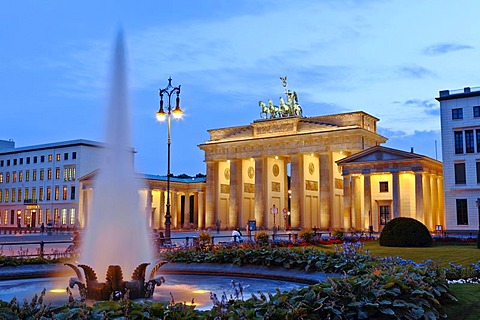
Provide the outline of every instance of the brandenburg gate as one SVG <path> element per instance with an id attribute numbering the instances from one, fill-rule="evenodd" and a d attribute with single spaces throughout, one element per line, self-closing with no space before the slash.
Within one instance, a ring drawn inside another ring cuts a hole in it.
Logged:
<path id="1" fill-rule="evenodd" d="M 206 172 L 206 196 L 204 213 L 199 213 L 198 228 L 214 228 L 216 222 L 220 220 L 222 228 L 245 227 L 249 220 L 255 220 L 257 228 L 273 228 L 274 224 L 281 229 L 289 226 L 293 228 L 313 228 L 326 229 L 334 227 L 344 227 L 343 208 L 343 178 L 336 161 L 366 149 L 386 142 L 386 138 L 378 134 L 376 124 L 379 119 L 362 111 L 312 117 L 304 117 L 295 92 L 285 90 L 287 102 L 280 98 L 280 106 L 274 106 L 270 99 L 268 105 L 260 101 L 261 118 L 247 125 L 209 130 L 210 139 L 199 146 L 205 152 Z"/>

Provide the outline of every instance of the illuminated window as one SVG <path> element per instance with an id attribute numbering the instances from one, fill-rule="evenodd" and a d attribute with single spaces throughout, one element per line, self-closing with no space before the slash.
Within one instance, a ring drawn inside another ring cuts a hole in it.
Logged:
<path id="1" fill-rule="evenodd" d="M 382 225 L 386 225 L 390 220 L 390 206 L 381 206 L 379 207 L 380 211 L 380 224 Z"/>
<path id="2" fill-rule="evenodd" d="M 22 201 L 22 189 L 19 188 L 17 194 L 17 201 L 20 202 Z"/>
<path id="3" fill-rule="evenodd" d="M 21 170 L 18 174 L 19 183 L 20 182 L 24 181 L 23 180 L 23 173 Z"/>
<path id="4" fill-rule="evenodd" d="M 47 222 L 47 223 L 52 221 L 52 219 L 50 209 L 45 209 L 45 218 Z"/>
<path id="5" fill-rule="evenodd" d="M 7 225 L 8 223 L 8 210 L 5 210 L 4 215 L 4 224 Z"/>
<path id="6" fill-rule="evenodd" d="M 12 175 L 12 181 L 15 182 L 16 182 L 17 178 L 17 172 L 13 172 Z"/>
<path id="7" fill-rule="evenodd" d="M 67 186 L 63 186 L 62 191 L 62 200 L 67 200 L 67 195 L 68 191 Z"/>
<path id="8" fill-rule="evenodd" d="M 48 157 L 48 162 L 52 162 L 53 156 L 52 158 L 52 154 L 49 154 Z"/>
<path id="9" fill-rule="evenodd" d="M 16 197 L 16 189 L 12 188 L 11 191 L 11 202 L 15 202 L 16 198 L 15 195 Z"/>
<path id="10" fill-rule="evenodd" d="M 60 154 L 56 154 L 56 161 L 60 161 L 61 159 L 61 155 Z"/>
<path id="11" fill-rule="evenodd" d="M 27 169 L 27 171 L 25 171 L 25 181 L 27 181 L 28 182 L 30 178 L 30 173 Z"/>
<path id="12" fill-rule="evenodd" d="M 43 210 L 41 209 L 39 209 L 38 222 L 40 224 L 42 224 L 44 222 L 43 219 Z"/>
<path id="13" fill-rule="evenodd" d="M 37 170 L 33 170 L 32 173 L 32 177 L 33 181 L 36 181 L 37 179 Z"/>
<path id="14" fill-rule="evenodd" d="M 55 171 L 55 179 L 60 179 L 60 168 L 56 168 Z"/>
<path id="15" fill-rule="evenodd" d="M 9 189 L 5 189 L 5 193 L 4 200 L 5 203 L 8 203 L 9 199 Z"/>
<path id="16" fill-rule="evenodd" d="M 6 180 L 5 178 L 7 184 L 8 183 L 10 182 L 10 173 L 6 173 Z"/>
<path id="17" fill-rule="evenodd" d="M 59 186 L 55 186 L 55 191 L 54 200 L 59 200 Z"/>
<path id="18" fill-rule="evenodd" d="M 3 202 L 3 191 L 4 190 L 0 189 L 0 203 Z"/>
<path id="19" fill-rule="evenodd" d="M 76 216 L 75 209 L 76 208 L 71 208 L 70 211 L 70 225 L 75 225 Z"/>
<path id="20" fill-rule="evenodd" d="M 60 209 L 56 208 L 54 210 L 54 224 L 57 225 L 58 225 L 59 219 L 59 210 Z"/>
<path id="21" fill-rule="evenodd" d="M 61 223 L 62 225 L 66 225 L 67 223 L 67 210 L 66 208 L 62 208 L 61 217 Z"/>
<path id="22" fill-rule="evenodd" d="M 36 188 L 32 188 L 32 199 L 33 203 L 36 203 L 37 197 L 37 195 Z"/>
<path id="23" fill-rule="evenodd" d="M 48 169 L 47 172 L 47 179 L 50 180 L 52 179 L 52 169 Z"/>
<path id="24" fill-rule="evenodd" d="M 41 169 L 40 172 L 40 180 L 44 180 L 44 169 Z"/>
<path id="25" fill-rule="evenodd" d="M 47 187 L 46 194 L 46 200 L 49 201 L 51 200 L 51 187 Z"/>
<path id="26" fill-rule="evenodd" d="M 3 173 L 0 173 L 0 183 L 3 183 Z"/>
<path id="27" fill-rule="evenodd" d="M 27 188 L 25 188 L 25 191 L 24 200 L 29 200 L 29 189 Z"/>
<path id="28" fill-rule="evenodd" d="M 44 195 L 44 189 L 45 188 L 41 187 L 39 189 L 39 201 L 43 201 Z"/>

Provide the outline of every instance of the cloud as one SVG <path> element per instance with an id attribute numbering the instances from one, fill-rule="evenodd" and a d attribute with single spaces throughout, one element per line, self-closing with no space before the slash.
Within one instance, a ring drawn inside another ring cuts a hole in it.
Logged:
<path id="1" fill-rule="evenodd" d="M 469 45 L 465 45 L 452 43 L 443 43 L 441 44 L 437 44 L 431 45 L 424 49 L 423 52 L 425 55 L 434 56 L 442 55 L 451 52 L 470 49 L 474 49 L 474 47 Z"/>
<path id="2" fill-rule="evenodd" d="M 401 67 L 399 71 L 404 76 L 410 78 L 421 79 L 435 76 L 434 72 L 430 70 L 420 66 L 404 66 L 406 67 Z"/>
<path id="3" fill-rule="evenodd" d="M 409 108 L 415 108 L 420 110 L 424 112 L 425 114 L 433 116 L 439 116 L 440 114 L 439 105 L 433 100 L 432 100 L 410 99 L 402 102 L 400 101 L 395 101 L 392 103 Z"/>

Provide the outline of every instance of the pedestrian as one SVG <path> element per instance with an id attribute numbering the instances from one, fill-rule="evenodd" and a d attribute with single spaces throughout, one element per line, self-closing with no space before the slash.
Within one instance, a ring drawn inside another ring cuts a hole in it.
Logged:
<path id="1" fill-rule="evenodd" d="M 219 219 L 217 219 L 215 224 L 216 226 L 216 230 L 218 235 L 220 232 L 221 220 Z"/>
<path id="2" fill-rule="evenodd" d="M 244 240 L 242 234 L 239 229 L 240 228 L 235 228 L 232 232 L 232 237 L 231 241 L 234 242 L 243 242 Z"/>
<path id="3" fill-rule="evenodd" d="M 43 235 L 45 231 L 45 226 L 43 222 L 41 224 L 40 230 L 41 228 L 41 234 Z"/>

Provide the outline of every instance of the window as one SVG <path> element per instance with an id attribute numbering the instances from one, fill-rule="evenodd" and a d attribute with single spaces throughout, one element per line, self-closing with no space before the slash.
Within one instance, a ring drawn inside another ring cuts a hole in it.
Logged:
<path id="1" fill-rule="evenodd" d="M 17 173 L 15 172 L 13 172 L 12 177 L 13 182 L 16 182 L 17 178 Z"/>
<path id="2" fill-rule="evenodd" d="M 20 158 L 19 160 L 19 164 L 22 165 L 23 165 L 23 161 L 24 163 L 23 158 Z"/>
<path id="3" fill-rule="evenodd" d="M 474 106 L 473 109 L 473 114 L 474 118 L 476 118 L 480 117 L 480 106 Z"/>
<path id="4" fill-rule="evenodd" d="M 74 159 L 75 160 L 77 156 L 77 153 L 76 152 L 72 152 L 72 159 Z"/>
<path id="5" fill-rule="evenodd" d="M 50 180 L 52 179 L 52 169 L 48 169 L 47 172 L 47 179 Z"/>
<path id="6" fill-rule="evenodd" d="M 18 190 L 17 197 L 17 201 L 20 202 L 22 201 L 22 189 L 19 188 Z"/>
<path id="7" fill-rule="evenodd" d="M 16 166 L 17 164 L 17 159 L 14 159 L 13 161 L 13 165 Z"/>
<path id="8" fill-rule="evenodd" d="M 71 200 L 75 200 L 75 186 L 71 186 L 70 194 L 70 198 Z"/>
<path id="9" fill-rule="evenodd" d="M 379 192 L 388 192 L 388 182 L 384 181 L 380 181 L 382 182 L 379 182 Z"/>
<path id="10" fill-rule="evenodd" d="M 11 191 L 11 202 L 15 202 L 16 198 L 16 189 L 12 188 Z"/>
<path id="11" fill-rule="evenodd" d="M 463 109 L 461 108 L 454 108 L 456 109 L 452 109 L 452 118 L 453 120 L 458 119 L 463 119 Z"/>
<path id="12" fill-rule="evenodd" d="M 473 130 L 466 130 L 465 133 L 465 141 L 466 153 L 473 153 L 475 152 L 474 147 L 474 137 Z"/>
<path id="13" fill-rule="evenodd" d="M 6 175 L 6 179 L 5 177 L 6 183 L 8 183 L 10 182 L 10 173 L 7 172 Z"/>
<path id="14" fill-rule="evenodd" d="M 61 217 L 61 223 L 62 225 L 66 225 L 67 223 L 67 210 L 66 208 L 62 208 Z"/>
<path id="15" fill-rule="evenodd" d="M 60 179 L 60 168 L 56 168 L 55 171 L 55 179 Z"/>
<path id="16" fill-rule="evenodd" d="M 71 208 L 70 211 L 70 225 L 75 225 L 75 218 L 76 220 L 75 213 L 75 208 Z"/>
<path id="17" fill-rule="evenodd" d="M 27 188 L 25 188 L 24 201 L 28 201 L 29 199 L 29 189 Z"/>
<path id="18" fill-rule="evenodd" d="M 45 162 L 45 157 L 43 154 L 40 158 L 40 162 L 43 163 Z"/>
<path id="19" fill-rule="evenodd" d="M 33 170 L 32 173 L 32 180 L 35 181 L 37 180 L 37 170 Z"/>
<path id="20" fill-rule="evenodd" d="M 7 166 L 10 166 L 10 160 L 8 158 L 7 162 Z"/>
<path id="21" fill-rule="evenodd" d="M 55 186 L 54 192 L 55 192 L 54 198 L 55 200 L 59 200 L 59 186 Z"/>
<path id="22" fill-rule="evenodd" d="M 60 161 L 61 159 L 61 155 L 60 154 L 56 154 L 56 161 Z"/>
<path id="23" fill-rule="evenodd" d="M 68 191 L 67 186 L 63 186 L 62 191 L 62 200 L 67 200 L 67 195 Z"/>
<path id="24" fill-rule="evenodd" d="M 468 216 L 467 203 L 467 199 L 456 199 L 456 207 L 457 221 L 457 225 L 468 225 Z"/>
<path id="25" fill-rule="evenodd" d="M 51 200 L 51 187 L 47 187 L 46 192 L 46 200 L 49 201 Z"/>
<path id="26" fill-rule="evenodd" d="M 8 203 L 9 199 L 9 189 L 5 189 L 5 193 L 4 200 L 5 203 Z"/>
<path id="27" fill-rule="evenodd" d="M 3 183 L 3 173 L 0 173 L 0 183 Z"/>
<path id="28" fill-rule="evenodd" d="M 23 173 L 21 170 L 18 174 L 19 183 L 20 182 L 24 181 L 23 180 Z"/>
<path id="29" fill-rule="evenodd" d="M 480 162 L 476 162 L 476 169 L 477 183 L 480 183 Z"/>
<path id="30" fill-rule="evenodd" d="M 64 153 L 64 160 L 68 160 L 68 153 Z"/>
<path id="31" fill-rule="evenodd" d="M 3 202 L 3 191 L 4 190 L 0 189 L 0 203 Z"/>
<path id="32" fill-rule="evenodd" d="M 44 197 L 44 189 L 43 187 L 39 187 L 39 201 L 43 201 Z"/>
<path id="33" fill-rule="evenodd" d="M 44 180 L 44 169 L 41 169 L 40 172 L 40 180 Z"/>
<path id="34" fill-rule="evenodd" d="M 3 167 L 4 165 L 4 160 L 0 160 L 0 167 Z"/>
<path id="35" fill-rule="evenodd" d="M 461 131 L 456 131 L 454 132 L 455 150 L 455 154 L 463 154 L 463 132 Z"/>
<path id="36" fill-rule="evenodd" d="M 30 177 L 30 173 L 27 169 L 27 171 L 25 171 L 25 181 L 27 181 L 28 182 Z"/>
<path id="37" fill-rule="evenodd" d="M 380 224 L 382 225 L 386 225 L 390 220 L 390 206 L 379 206 L 380 212 Z"/>
<path id="38" fill-rule="evenodd" d="M 466 184 L 465 164 L 466 163 L 456 163 L 454 164 L 455 176 L 455 184 Z"/>
<path id="39" fill-rule="evenodd" d="M 36 188 L 32 188 L 32 203 L 36 203 L 37 201 L 37 192 Z"/>
<path id="40" fill-rule="evenodd" d="M 38 159 L 37 155 L 36 157 L 35 155 L 33 158 L 33 163 L 37 163 Z"/>
<path id="41" fill-rule="evenodd" d="M 56 208 L 54 210 L 54 224 L 57 225 L 58 225 L 59 219 L 59 210 L 60 209 Z"/>
<path id="42" fill-rule="evenodd" d="M 63 173 L 63 177 L 64 181 L 71 181 L 75 180 L 76 176 L 76 168 L 71 166 L 67 167 L 64 167 Z"/>
<path id="43" fill-rule="evenodd" d="M 49 154 L 48 157 L 48 162 L 52 162 L 53 157 L 52 154 Z"/>
<path id="44" fill-rule="evenodd" d="M 27 157 L 26 160 L 26 164 L 30 164 L 30 157 Z"/>

